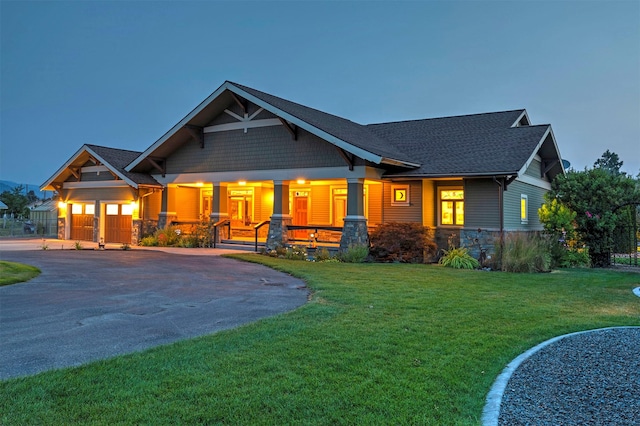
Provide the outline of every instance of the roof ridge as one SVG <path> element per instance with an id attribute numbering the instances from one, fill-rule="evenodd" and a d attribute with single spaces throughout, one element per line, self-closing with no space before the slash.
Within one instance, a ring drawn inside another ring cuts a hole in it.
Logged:
<path id="1" fill-rule="evenodd" d="M 90 148 L 96 148 L 105 149 L 113 151 L 129 152 L 138 154 L 142 154 L 142 151 L 130 150 L 121 148 L 117 148 L 100 145 L 93 144 L 89 144 L 85 143 L 84 145 Z"/>
<path id="2" fill-rule="evenodd" d="M 519 112 L 523 112 L 527 109 L 522 108 L 520 109 L 507 110 L 490 112 L 480 113 L 466 114 L 438 117 L 423 118 L 419 119 L 401 120 L 385 122 L 371 123 L 364 125 L 365 127 L 370 126 L 390 124 L 403 123 L 417 122 L 422 121 L 439 120 L 457 118 L 470 117 L 474 117 L 486 115 L 490 115 L 510 113 Z"/>

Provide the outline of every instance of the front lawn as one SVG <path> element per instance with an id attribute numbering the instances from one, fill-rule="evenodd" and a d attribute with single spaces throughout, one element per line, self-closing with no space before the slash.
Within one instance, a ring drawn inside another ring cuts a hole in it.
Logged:
<path id="1" fill-rule="evenodd" d="M 435 266 L 394 264 L 369 264 L 313 263 L 247 255 L 246 259 L 257 260 L 305 279 L 313 293 L 309 303 L 296 311 L 228 331 L 72 369 L 48 372 L 32 377 L 0 382 L 0 424 L 60 424 L 81 423 L 104 424 L 239 424 L 248 425 L 327 424 L 479 424 L 484 401 L 491 384 L 508 362 L 525 350 L 554 336 L 575 331 L 618 325 L 640 325 L 640 300 L 631 290 L 640 285 L 640 274 L 592 270 L 569 270 L 545 274 L 518 274 L 456 270 Z"/>

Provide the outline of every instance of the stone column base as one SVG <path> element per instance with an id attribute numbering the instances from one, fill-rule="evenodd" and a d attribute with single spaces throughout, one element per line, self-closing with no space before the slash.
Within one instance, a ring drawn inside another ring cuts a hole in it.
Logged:
<path id="1" fill-rule="evenodd" d="M 159 229 L 163 229 L 171 225 L 172 222 L 177 220 L 178 217 L 176 212 L 160 212 L 159 214 L 158 223 L 158 227 Z"/>
<path id="2" fill-rule="evenodd" d="M 64 217 L 58 217 L 57 224 L 58 222 L 57 237 L 58 239 L 63 240 L 65 239 L 66 222 L 66 218 Z"/>
<path id="3" fill-rule="evenodd" d="M 142 234 L 143 222 L 142 220 L 133 220 L 132 226 L 131 239 L 131 244 L 134 245 L 139 245 Z"/>
<path id="4" fill-rule="evenodd" d="M 288 215 L 278 215 L 274 214 L 270 219 L 269 229 L 266 244 L 267 250 L 273 250 L 279 247 L 285 246 L 288 242 L 287 226 L 292 224 L 292 218 Z"/>
<path id="5" fill-rule="evenodd" d="M 344 218 L 344 222 L 342 234 L 340 242 L 340 251 L 346 250 L 351 246 L 369 246 L 369 238 L 366 218 L 362 216 L 348 216 Z"/>

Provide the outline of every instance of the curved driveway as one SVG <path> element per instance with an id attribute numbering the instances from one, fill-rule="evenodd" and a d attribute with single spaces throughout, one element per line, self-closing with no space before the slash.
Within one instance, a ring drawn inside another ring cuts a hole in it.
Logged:
<path id="1" fill-rule="evenodd" d="M 218 331 L 294 309 L 307 301 L 307 289 L 302 281 L 262 266 L 214 256 L 175 255 L 158 251 L 86 250 L 55 250 L 7 251 L 3 250 L 0 259 L 20 262 L 40 267 L 42 274 L 29 282 L 0 287 L 0 379 L 29 375 L 51 369 L 78 365 L 95 360 L 146 349 L 151 347 Z"/>

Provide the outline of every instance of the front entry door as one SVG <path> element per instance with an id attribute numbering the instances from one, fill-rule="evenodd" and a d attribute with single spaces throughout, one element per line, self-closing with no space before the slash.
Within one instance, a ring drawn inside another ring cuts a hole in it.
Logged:
<path id="1" fill-rule="evenodd" d="M 308 197 L 304 196 L 298 196 L 294 198 L 294 206 L 293 225 L 306 226 L 308 223 Z M 294 239 L 308 239 L 309 230 L 298 230 L 294 232 Z"/>

